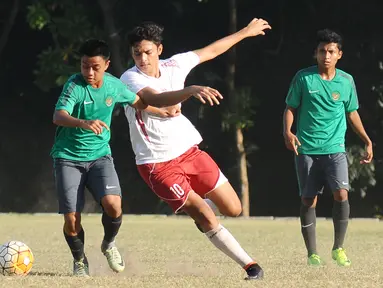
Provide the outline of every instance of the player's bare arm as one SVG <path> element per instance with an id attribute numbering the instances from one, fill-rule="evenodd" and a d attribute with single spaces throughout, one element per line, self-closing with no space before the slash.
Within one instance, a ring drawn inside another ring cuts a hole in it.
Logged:
<path id="1" fill-rule="evenodd" d="M 159 108 L 153 106 L 149 106 L 145 109 L 143 110 L 148 113 L 149 113 L 158 117 L 165 118 L 172 117 L 172 113 L 171 112 L 173 108 L 174 110 L 177 105 L 172 105 L 174 106 Z"/>
<path id="2" fill-rule="evenodd" d="M 70 115 L 69 114 L 66 110 L 57 110 L 54 112 L 53 119 L 53 123 L 57 125 L 58 126 L 71 127 L 76 128 L 76 127 L 93 131 L 97 135 L 101 134 L 104 128 L 109 129 L 108 125 L 103 122 L 104 121 L 98 120 L 85 120 L 76 118 Z"/>
<path id="3" fill-rule="evenodd" d="M 254 37 L 260 35 L 265 35 L 265 30 L 271 29 L 271 27 L 266 20 L 254 18 L 247 26 L 237 32 L 218 40 L 207 46 L 203 48 L 193 51 L 198 55 L 200 59 L 200 63 L 210 60 L 222 54 L 239 42 L 246 38 L 250 37 Z"/>
<path id="4" fill-rule="evenodd" d="M 131 106 L 137 109 L 145 110 L 148 105 L 159 107 L 166 107 L 170 106 L 175 105 L 184 101 L 193 96 L 199 100 L 204 104 L 209 103 L 212 107 L 214 104 L 219 105 L 219 100 L 223 99 L 223 96 L 215 89 L 205 86 L 201 86 L 193 85 L 185 88 L 181 90 L 173 91 L 169 91 L 160 93 L 153 89 L 149 87 L 143 89 L 138 93 L 139 99 L 136 100 Z"/>
<path id="5" fill-rule="evenodd" d="M 153 106 L 149 106 L 144 110 L 147 112 L 153 115 L 155 115 L 159 117 L 166 118 L 173 117 L 177 116 L 181 114 L 181 109 L 180 105 L 176 104 L 178 105 L 173 105 L 168 107 L 158 108 Z"/>
<path id="6" fill-rule="evenodd" d="M 296 136 L 291 132 L 291 128 L 294 121 L 294 116 L 295 110 L 293 107 L 287 106 L 284 112 L 283 121 L 283 134 L 286 147 L 288 149 L 292 151 L 297 155 L 298 155 L 298 151 L 297 150 L 298 146 L 301 146 L 301 144 Z"/>
<path id="7" fill-rule="evenodd" d="M 368 136 L 365 130 L 361 120 L 358 111 L 354 111 L 347 114 L 348 119 L 351 126 L 355 132 L 364 143 L 365 143 L 366 147 L 366 153 L 364 158 L 359 162 L 362 164 L 367 164 L 371 162 L 373 157 L 373 153 L 372 142 Z"/>

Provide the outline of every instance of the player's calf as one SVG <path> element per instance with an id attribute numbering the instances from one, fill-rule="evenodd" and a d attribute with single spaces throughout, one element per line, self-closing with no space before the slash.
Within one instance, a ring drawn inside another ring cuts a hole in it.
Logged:
<path id="1" fill-rule="evenodd" d="M 118 233 L 120 227 L 122 223 L 122 213 L 119 217 L 115 218 L 109 216 L 104 212 L 102 216 L 102 223 L 104 227 L 104 238 L 101 245 L 101 250 L 108 262 L 110 268 L 115 272 L 122 272 L 125 268 L 125 263 L 122 257 L 115 244 L 115 238 Z"/>
<path id="2" fill-rule="evenodd" d="M 67 227 L 64 227 L 64 236 L 74 258 L 73 263 L 73 276 L 88 276 L 89 274 L 88 262 L 84 252 L 84 240 L 85 236 L 84 231 L 80 225 L 81 231 L 77 233 L 74 231 L 65 231 Z"/>
<path id="3" fill-rule="evenodd" d="M 198 223 L 201 229 L 214 246 L 220 250 L 236 262 L 245 269 L 251 279 L 260 279 L 263 275 L 263 271 L 244 250 L 229 231 L 220 224 L 216 218 L 212 210 L 204 202 L 202 198 L 197 195 L 194 191 L 190 191 L 188 199 L 183 208 L 185 212 L 193 218 L 196 223 Z"/>

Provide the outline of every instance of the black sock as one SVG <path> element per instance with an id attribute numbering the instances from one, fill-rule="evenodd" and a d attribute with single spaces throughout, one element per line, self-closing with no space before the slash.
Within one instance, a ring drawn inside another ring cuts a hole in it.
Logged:
<path id="1" fill-rule="evenodd" d="M 83 229 L 81 226 L 81 230 L 77 235 L 79 239 L 80 239 L 83 244 L 84 246 L 85 244 L 85 237 L 84 233 L 85 234 Z"/>
<path id="2" fill-rule="evenodd" d="M 104 229 L 104 241 L 105 243 L 109 243 L 113 242 L 119 230 L 122 223 L 122 213 L 119 217 L 115 218 L 108 216 L 104 211 L 102 217 L 102 222 Z"/>
<path id="3" fill-rule="evenodd" d="M 349 202 L 348 200 L 340 202 L 334 200 L 333 213 L 334 235 L 334 243 L 333 250 L 339 248 L 341 248 L 343 245 L 347 229 L 350 211 L 350 207 Z"/>
<path id="4" fill-rule="evenodd" d="M 84 258 L 84 246 L 83 242 L 80 238 L 79 235 L 74 236 L 70 236 L 65 233 L 65 231 L 64 230 L 64 235 L 67 243 L 75 260 L 78 261 Z"/>
<path id="5" fill-rule="evenodd" d="M 309 256 L 313 254 L 317 254 L 316 247 L 316 213 L 315 208 L 311 208 L 306 206 L 303 204 L 301 204 L 300 215 L 301 226 L 301 230 Z"/>

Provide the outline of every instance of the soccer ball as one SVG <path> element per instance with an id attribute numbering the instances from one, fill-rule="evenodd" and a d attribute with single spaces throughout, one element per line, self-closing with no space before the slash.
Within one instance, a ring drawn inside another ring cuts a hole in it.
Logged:
<path id="1" fill-rule="evenodd" d="M 31 270 L 34 260 L 34 258 L 31 249 L 25 244 L 21 242 L 17 241 L 11 241 L 0 246 L 0 272 L 4 275 L 10 276 L 17 275 L 27 275 Z"/>

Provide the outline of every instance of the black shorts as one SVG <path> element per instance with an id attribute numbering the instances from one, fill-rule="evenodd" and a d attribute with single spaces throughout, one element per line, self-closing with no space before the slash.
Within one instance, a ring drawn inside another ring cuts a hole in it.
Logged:
<path id="1" fill-rule="evenodd" d="M 348 165 L 347 157 L 346 153 L 333 153 L 335 154 L 317 155 L 308 155 L 302 154 L 295 156 L 295 163 L 300 194 L 303 197 L 311 198 L 323 192 L 323 189 L 326 183 L 333 193 L 341 189 L 349 190 Z"/>
<path id="2" fill-rule="evenodd" d="M 117 195 L 121 196 L 121 190 L 117 173 L 114 166 L 113 159 L 110 155 L 107 155 L 92 161 L 76 161 L 59 158 L 55 158 L 54 161 L 55 181 L 59 204 L 59 214 L 65 214 L 73 212 L 81 212 L 85 203 L 85 188 L 87 188 L 91 193 L 96 201 L 101 204 L 101 199 L 106 195 Z"/>

